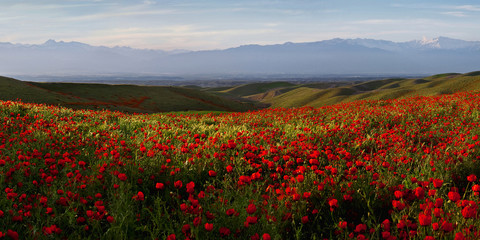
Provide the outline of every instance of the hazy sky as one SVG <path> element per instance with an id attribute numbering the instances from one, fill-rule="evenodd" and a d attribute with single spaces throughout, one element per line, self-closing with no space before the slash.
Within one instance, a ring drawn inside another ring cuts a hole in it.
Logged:
<path id="1" fill-rule="evenodd" d="M 202 50 L 207 49 L 221 49 L 248 44 L 271 44 L 289 42 L 304 42 L 324 40 L 334 38 L 369 38 L 402 41 L 443 36 L 468 40 L 480 41 L 480 3 L 476 1 L 454 0 L 291 0 L 177 0 L 148 0 L 144 1 L 126 0 L 117 1 L 109 0 L 0 0 L 0 42 L 35 44 L 42 43 L 49 39 L 68 41 L 78 41 L 93 45 L 114 46 L 130 46 L 136 48 L 145 48 L 171 50 L 176 49 Z"/>

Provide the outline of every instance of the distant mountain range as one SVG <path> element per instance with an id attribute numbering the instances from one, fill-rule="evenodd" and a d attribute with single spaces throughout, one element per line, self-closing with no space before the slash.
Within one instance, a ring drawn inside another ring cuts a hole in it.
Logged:
<path id="1" fill-rule="evenodd" d="M 99 47 L 77 42 L 68 42 L 49 40 L 42 44 L 36 45 L 0 43 L 0 75 L 82 75 L 105 74 L 159 74 L 163 75 L 202 74 L 424 74 L 444 72 L 468 72 L 480 69 L 480 41 L 467 41 L 442 37 L 429 40 L 427 39 L 402 42 L 368 39 L 334 39 L 316 42 L 298 43 L 288 43 L 273 45 L 247 45 L 221 50 L 195 51 L 170 51 L 134 49 L 127 47 Z"/>

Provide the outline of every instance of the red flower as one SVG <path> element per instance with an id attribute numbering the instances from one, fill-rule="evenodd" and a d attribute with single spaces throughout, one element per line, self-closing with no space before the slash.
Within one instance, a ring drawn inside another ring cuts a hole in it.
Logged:
<path id="1" fill-rule="evenodd" d="M 138 201 L 142 201 L 144 200 L 144 196 L 143 192 L 140 191 L 136 194 L 138 195 L 133 196 L 132 198 Z"/>
<path id="2" fill-rule="evenodd" d="M 208 173 L 210 177 L 215 177 L 217 174 L 215 171 L 211 170 L 208 172 Z"/>
<path id="3" fill-rule="evenodd" d="M 229 236 L 231 233 L 230 229 L 225 227 L 221 227 L 219 230 L 221 236 L 224 237 Z"/>
<path id="4" fill-rule="evenodd" d="M 206 231 L 212 231 L 213 229 L 213 224 L 209 223 L 205 223 L 204 228 L 205 226 Z"/>
<path id="5" fill-rule="evenodd" d="M 183 185 L 182 181 L 180 180 L 178 180 L 174 183 L 174 187 L 178 189 L 182 187 Z"/>
<path id="6" fill-rule="evenodd" d="M 335 207 L 336 209 L 338 206 L 338 200 L 334 198 L 333 198 L 329 200 L 328 203 L 330 207 L 331 208 Z"/>
<path id="7" fill-rule="evenodd" d="M 448 197 L 451 201 L 456 202 L 460 200 L 461 198 L 460 194 L 457 192 L 449 192 L 448 195 Z"/>
<path id="8" fill-rule="evenodd" d="M 162 183 L 156 183 L 156 189 L 158 189 L 163 190 L 164 188 L 164 184 Z"/>
<path id="9" fill-rule="evenodd" d="M 255 216 L 247 216 L 246 221 L 248 224 L 256 224 L 258 222 L 258 218 Z"/>
<path id="10" fill-rule="evenodd" d="M 300 200 L 301 197 L 300 194 L 296 193 L 294 193 L 292 197 L 293 200 L 296 201 Z"/>
<path id="11" fill-rule="evenodd" d="M 255 205 L 256 204 L 249 204 L 246 210 L 249 215 L 250 213 L 250 215 L 255 213 L 257 209 Z"/>
<path id="12" fill-rule="evenodd" d="M 397 191 L 394 192 L 395 197 L 398 199 L 402 198 L 403 197 L 403 193 L 402 192 L 397 190 Z"/>
<path id="13" fill-rule="evenodd" d="M 466 219 L 475 217 L 477 210 L 475 206 L 471 206 L 469 205 L 464 208 L 463 208 L 461 212 L 463 217 L 466 218 Z"/>
<path id="14" fill-rule="evenodd" d="M 419 224 L 422 226 L 427 226 L 431 225 L 432 216 L 428 216 L 422 213 L 420 213 L 418 217 L 419 221 Z"/>
<path id="15" fill-rule="evenodd" d="M 455 236 L 454 240 L 466 240 L 466 239 L 462 232 L 457 232 L 455 235 Z"/>
<path id="16" fill-rule="evenodd" d="M 18 240 L 19 238 L 19 234 L 15 231 L 8 229 L 7 232 L 7 236 L 15 240 Z"/>
<path id="17" fill-rule="evenodd" d="M 443 180 L 439 179 L 434 179 L 433 182 L 433 184 L 435 188 L 439 188 L 442 187 L 443 183 Z"/>
<path id="18" fill-rule="evenodd" d="M 355 229 L 354 231 L 357 233 L 361 233 L 366 231 L 367 229 L 367 228 L 366 224 L 358 224 Z"/>
<path id="19" fill-rule="evenodd" d="M 126 181 L 127 179 L 127 178 L 126 174 L 122 173 L 120 174 L 118 174 L 118 178 L 122 181 Z"/>
<path id="20" fill-rule="evenodd" d="M 189 224 L 185 224 L 184 226 L 183 224 L 182 231 L 186 236 L 188 233 L 189 233 L 191 228 Z"/>
<path id="21" fill-rule="evenodd" d="M 310 198 L 311 194 L 310 192 L 304 192 L 303 194 L 303 198 L 306 199 Z"/>
<path id="22" fill-rule="evenodd" d="M 450 223 L 446 221 L 444 222 L 443 222 L 441 226 L 442 230 L 446 232 L 450 232 L 453 231 L 454 228 L 452 223 Z"/>
<path id="23" fill-rule="evenodd" d="M 308 216 L 303 216 L 301 220 L 303 225 L 304 224 L 305 224 L 309 222 L 309 220 Z"/>
<path id="24" fill-rule="evenodd" d="M 425 195 L 425 190 L 421 187 L 417 187 L 416 189 L 415 187 L 414 193 L 415 191 L 415 196 L 419 199 L 423 199 Z"/>
<path id="25" fill-rule="evenodd" d="M 403 202 L 395 200 L 393 200 L 392 203 L 393 207 L 401 211 L 402 210 L 405 208 L 405 204 Z"/>
<path id="26" fill-rule="evenodd" d="M 112 216 L 108 216 L 107 219 L 107 220 L 109 223 L 113 223 L 115 221 L 113 217 Z"/>
<path id="27" fill-rule="evenodd" d="M 298 182 L 302 183 L 304 180 L 304 176 L 302 175 L 298 175 L 296 178 Z"/>
<path id="28" fill-rule="evenodd" d="M 235 214 L 235 210 L 233 209 L 228 209 L 227 208 L 226 213 L 228 216 L 233 216 L 231 215 Z"/>
<path id="29" fill-rule="evenodd" d="M 265 240 L 271 240 L 271 236 L 267 233 L 265 233 L 262 235 L 262 239 Z"/>
<path id="30" fill-rule="evenodd" d="M 477 176 L 474 174 L 472 174 L 468 176 L 467 179 L 469 182 L 473 182 L 477 180 Z"/>
<path id="31" fill-rule="evenodd" d="M 391 224 L 389 220 L 387 219 L 386 219 L 382 222 L 381 226 L 382 224 L 382 228 L 386 231 L 390 231 Z"/>
<path id="32" fill-rule="evenodd" d="M 186 184 L 187 193 L 193 194 L 194 192 L 195 183 L 194 182 L 190 182 Z"/>
<path id="33" fill-rule="evenodd" d="M 77 224 L 82 224 L 87 220 L 85 218 L 80 216 L 80 218 L 79 216 L 76 220 Z"/>
<path id="34" fill-rule="evenodd" d="M 202 221 L 200 217 L 196 217 L 193 221 L 194 226 L 196 227 L 200 225 L 201 221 Z"/>

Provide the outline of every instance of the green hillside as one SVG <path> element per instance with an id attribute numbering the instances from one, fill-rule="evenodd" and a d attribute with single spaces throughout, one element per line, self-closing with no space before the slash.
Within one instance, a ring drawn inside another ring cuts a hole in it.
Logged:
<path id="1" fill-rule="evenodd" d="M 240 96 L 247 96 L 266 92 L 273 89 L 283 88 L 295 86 L 296 85 L 288 82 L 269 82 L 265 83 L 257 83 L 245 84 L 222 91 L 233 95 Z"/>
<path id="2" fill-rule="evenodd" d="M 147 86 L 127 85 L 90 84 L 68 83 L 49 83 L 25 82 L 9 78 L 0 77 L 0 100 L 15 100 L 20 99 L 25 102 L 42 103 L 63 106 L 76 109 L 105 109 L 116 111 L 146 113 L 195 110 L 206 111 L 246 111 L 254 108 L 253 104 L 248 104 L 214 95 L 209 93 L 193 89 L 178 87 Z"/>
<path id="3" fill-rule="evenodd" d="M 427 96 L 452 93 L 460 91 L 480 90 L 480 71 L 465 74 L 453 73 L 439 74 L 419 79 L 394 78 L 362 82 L 318 82 L 302 84 L 297 84 L 286 82 L 261 82 L 229 87 L 206 88 L 194 86 L 178 87 L 97 84 L 24 82 L 10 78 L 0 77 L 0 100 L 15 100 L 20 99 L 25 102 L 42 103 L 78 109 L 106 109 L 114 111 L 146 113 L 180 111 L 244 111 L 267 107 L 275 108 L 280 107 L 288 108 L 306 106 L 318 107 L 357 100 L 377 100 L 401 98 L 415 96 Z"/>
<path id="4" fill-rule="evenodd" d="M 357 100 L 377 100 L 392 99 L 416 96 L 429 96 L 443 94 L 447 94 L 462 91 L 480 90 L 480 72 L 473 72 L 464 74 L 453 73 L 441 74 L 428 77 L 421 79 L 388 79 L 371 81 L 332 88 L 322 89 L 310 87 L 303 85 L 296 88 L 287 92 L 268 98 L 261 100 L 262 102 L 270 105 L 270 107 L 293 107 L 308 106 L 317 107 L 344 102 L 349 102 Z"/>

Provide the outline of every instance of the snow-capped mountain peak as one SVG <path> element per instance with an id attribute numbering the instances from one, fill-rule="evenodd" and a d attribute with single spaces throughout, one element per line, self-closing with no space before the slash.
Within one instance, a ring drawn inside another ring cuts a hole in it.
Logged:
<path id="1" fill-rule="evenodd" d="M 420 45 L 422 45 L 426 47 L 435 48 L 441 48 L 440 41 L 439 43 L 439 38 L 428 39 L 427 37 L 423 36 L 422 40 L 419 40 Z"/>
<path id="2" fill-rule="evenodd" d="M 426 38 L 407 42 L 395 42 L 386 40 L 364 39 L 334 39 L 315 42 L 293 43 L 270 45 L 248 45 L 224 50 L 167 52 L 159 50 L 143 50 L 126 47 L 110 47 L 92 46 L 84 43 L 49 40 L 42 44 L 35 45 L 0 43 L 0 74 L 99 74 L 109 73 L 188 74 L 218 74 L 228 73 L 255 74 L 259 73 L 266 74 L 286 73 L 291 74 L 337 74 L 382 73 L 466 72 L 478 70 L 478 62 L 480 62 L 480 41 L 467 41 L 442 37 L 431 39 Z"/>

